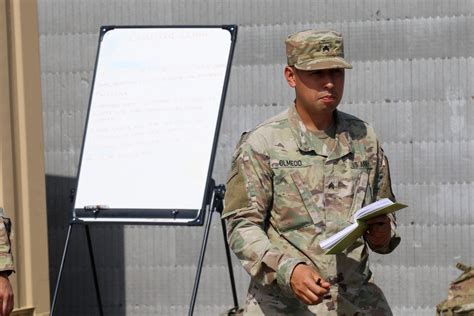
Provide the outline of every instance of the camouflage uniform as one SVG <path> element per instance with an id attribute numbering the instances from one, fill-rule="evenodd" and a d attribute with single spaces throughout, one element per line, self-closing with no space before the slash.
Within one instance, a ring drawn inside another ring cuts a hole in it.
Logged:
<path id="1" fill-rule="evenodd" d="M 10 237 L 11 225 L 10 219 L 6 217 L 4 213 L 3 208 L 0 208 L 0 272 L 5 271 L 9 273 L 14 271 L 13 260 L 11 249 Z"/>
<path id="2" fill-rule="evenodd" d="M 452 282 L 448 292 L 448 298 L 439 304 L 437 306 L 437 316 L 453 316 L 457 315 L 474 316 L 474 267 L 465 266 L 464 264 L 459 263 L 455 266 L 463 272 L 457 279 Z"/>
<path id="3" fill-rule="evenodd" d="M 335 146 L 330 148 L 330 141 L 323 141 L 306 129 L 293 105 L 289 110 L 269 120 L 243 136 L 236 150 L 227 184 L 223 217 L 227 219 L 229 244 L 252 278 L 248 294 L 246 310 L 249 314 L 282 315 L 292 314 L 343 315 L 363 314 L 382 315 L 391 314 L 390 309 L 380 289 L 370 282 L 371 273 L 368 267 L 368 249 L 363 237 L 339 255 L 325 255 L 318 243 L 349 224 L 352 213 L 363 205 L 385 197 L 393 199 L 387 162 L 372 128 L 355 117 L 339 111 L 335 112 L 336 129 Z M 294 267 L 300 263 L 305 263 L 315 268 L 321 276 L 333 284 L 330 292 L 331 296 L 318 305 L 308 306 L 296 299 L 292 292 L 290 278 Z M 399 238 L 394 234 L 387 248 L 373 250 L 382 253 L 388 253 L 398 245 Z"/>
<path id="4" fill-rule="evenodd" d="M 371 282 L 371 273 L 368 266 L 368 245 L 362 237 L 339 255 L 325 255 L 318 243 L 349 225 L 353 213 L 365 204 L 387 197 L 393 200 L 387 161 L 372 128 L 355 117 L 339 111 L 334 112 L 335 129 L 333 137 L 319 137 L 314 133 L 307 130 L 295 107 L 291 106 L 289 110 L 269 120 L 243 136 L 235 152 L 227 186 L 223 216 L 227 220 L 229 245 L 252 277 L 247 299 L 246 313 L 252 315 L 390 315 L 391 311 L 381 290 Z M 303 71 L 353 67 L 344 60 L 342 37 L 338 32 L 309 30 L 290 35 L 286 41 L 288 65 Z M 331 284 L 330 295 L 325 296 L 320 304 L 308 306 L 299 301 L 293 293 L 290 282 L 291 275 L 296 264 L 304 263 L 316 269 L 321 276 Z M 395 235 L 395 217 L 390 215 L 392 226 L 392 238 L 385 247 L 372 250 L 381 253 L 391 252 L 398 244 L 400 239 Z"/>

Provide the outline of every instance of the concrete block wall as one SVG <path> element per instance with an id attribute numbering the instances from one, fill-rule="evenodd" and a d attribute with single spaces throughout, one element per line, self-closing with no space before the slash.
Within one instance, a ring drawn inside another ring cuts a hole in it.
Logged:
<path id="1" fill-rule="evenodd" d="M 283 40 L 292 32 L 308 28 L 334 28 L 344 33 L 346 55 L 355 68 L 346 73 L 346 87 L 341 109 L 365 119 L 375 127 L 391 164 L 393 187 L 397 197 L 411 207 L 399 213 L 399 227 L 402 243 L 392 255 L 371 257 L 375 280 L 383 289 L 396 315 L 433 315 L 435 305 L 447 295 L 448 283 L 459 274 L 454 266 L 458 260 L 474 266 L 474 185 L 474 128 L 471 123 L 474 118 L 474 55 L 474 1 L 470 0 L 366 0 L 362 1 L 344 0 L 275 0 L 134 0 L 38 0 L 44 114 L 51 277 L 53 287 L 61 255 L 70 208 L 69 191 L 74 188 L 97 46 L 99 26 L 108 24 L 137 25 L 239 24 L 239 32 L 213 176 L 219 184 L 224 182 L 234 147 L 241 133 L 268 117 L 285 110 L 294 98 L 282 77 L 285 60 Z M 106 315 L 182 315 L 187 314 L 203 227 L 111 226 L 91 227 Z M 93 315 L 97 313 L 82 227 L 75 227 L 59 305 L 61 315 Z M 197 315 L 218 314 L 232 305 L 219 222 L 214 219 L 196 310 Z M 234 265 L 241 302 L 244 298 L 248 277 L 236 261 Z"/>

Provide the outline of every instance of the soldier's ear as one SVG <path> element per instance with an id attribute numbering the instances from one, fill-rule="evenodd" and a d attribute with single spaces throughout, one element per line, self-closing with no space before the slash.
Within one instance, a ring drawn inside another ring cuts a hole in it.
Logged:
<path id="1" fill-rule="evenodd" d="M 284 70 L 284 74 L 288 84 L 289 84 L 290 87 L 295 88 L 296 84 L 296 80 L 295 76 L 296 76 L 295 70 L 296 69 L 290 66 L 286 66 Z"/>

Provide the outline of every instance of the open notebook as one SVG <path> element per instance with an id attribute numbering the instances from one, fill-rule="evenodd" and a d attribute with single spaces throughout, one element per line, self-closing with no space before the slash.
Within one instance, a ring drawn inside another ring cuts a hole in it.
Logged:
<path id="1" fill-rule="evenodd" d="M 387 198 L 385 198 L 365 206 L 354 213 L 353 218 L 354 223 L 319 243 L 322 249 L 326 250 L 326 254 L 335 254 L 341 252 L 353 243 L 364 234 L 368 227 L 367 220 L 384 214 L 388 214 L 399 210 L 408 206 L 400 203 L 394 202 Z"/>

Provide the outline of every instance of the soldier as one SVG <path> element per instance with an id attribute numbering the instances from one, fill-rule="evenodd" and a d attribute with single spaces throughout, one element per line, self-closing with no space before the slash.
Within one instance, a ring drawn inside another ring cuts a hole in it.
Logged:
<path id="1" fill-rule="evenodd" d="M 453 281 L 448 291 L 448 298 L 436 306 L 438 316 L 450 316 L 461 315 L 470 316 L 474 315 L 474 267 L 467 266 L 461 263 L 457 263 L 456 267 L 463 272 L 460 276 Z"/>
<path id="2" fill-rule="evenodd" d="M 9 279 L 9 275 L 14 271 L 13 260 L 9 235 L 10 235 L 11 225 L 10 220 L 6 218 L 4 213 L 3 208 L 0 208 L 0 316 L 9 316 L 13 308 L 14 304 L 14 300 L 12 288 Z"/>
<path id="3" fill-rule="evenodd" d="M 284 68 L 284 75 L 290 87 L 295 89 L 295 100 L 288 110 L 264 122 L 248 133 L 244 133 L 236 149 L 227 183 L 223 216 L 228 224 L 228 238 L 230 246 L 251 277 L 246 306 L 246 315 L 391 315 L 390 308 L 381 290 L 371 282 L 371 272 L 368 266 L 368 247 L 379 253 L 390 253 L 401 241 L 395 232 L 395 217 L 391 215 L 372 219 L 365 235 L 338 255 L 325 255 L 319 245 L 320 241 L 349 225 L 352 214 L 362 206 L 383 198 L 395 199 L 391 189 L 388 162 L 372 128 L 366 122 L 336 109 L 343 95 L 345 69 L 353 68 L 344 58 L 342 35 L 334 31 L 307 30 L 290 35 L 286 41 L 288 65 Z"/>

